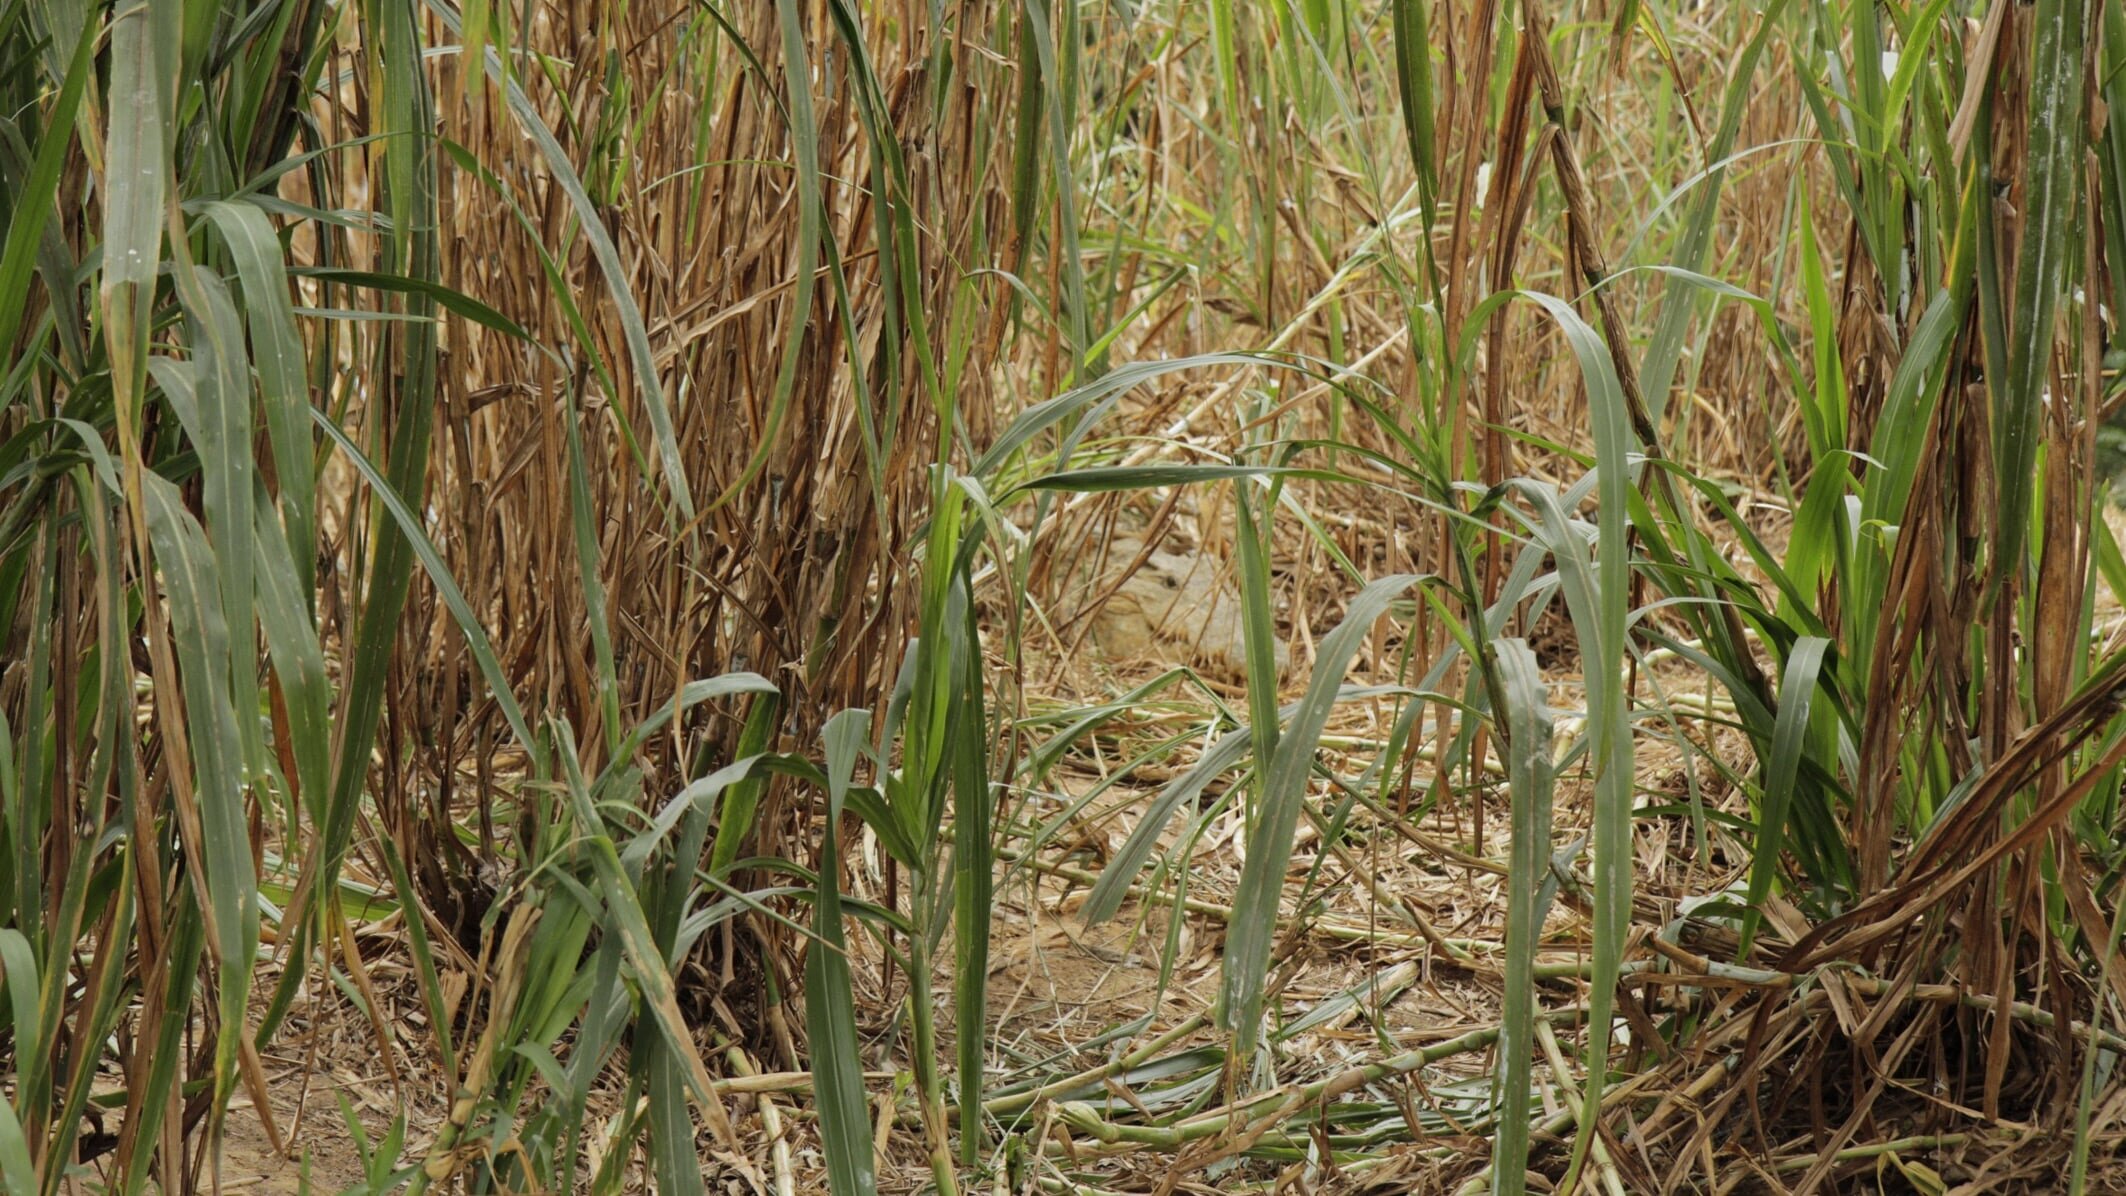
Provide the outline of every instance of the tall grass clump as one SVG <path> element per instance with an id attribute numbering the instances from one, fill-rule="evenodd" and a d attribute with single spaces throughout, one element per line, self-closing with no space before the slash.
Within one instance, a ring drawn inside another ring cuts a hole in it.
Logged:
<path id="1" fill-rule="evenodd" d="M 409 1168 L 383 1160 L 392 1184 L 567 1185 L 587 1178 L 586 1138 L 597 1137 L 597 1183 L 616 1184 L 644 1134 L 665 1187 L 699 1186 L 694 1121 L 728 1146 L 732 1133 L 698 1040 L 699 988 L 673 982 L 696 959 L 765 977 L 768 994 L 800 987 L 790 920 L 747 895 L 769 854 L 802 871 L 803 780 L 771 766 L 787 732 L 806 745 L 825 705 L 886 698 L 895 674 L 878 659 L 918 610 L 903 562 L 932 495 L 918 468 L 960 425 L 958 397 L 997 339 L 966 278 L 1008 248 L 1009 91 L 976 83 L 1011 62 L 1013 24 L 969 9 L 954 28 L 874 39 L 873 16 L 849 6 L 581 6 L 131 3 L 9 6 L 0 16 L 6 56 L 4 388 L 5 757 L 9 1115 L 0 1130 L 9 1190 L 57 1192 L 83 1164 L 115 1191 L 217 1184 L 224 1111 L 243 1093 L 276 1151 L 287 1147 L 261 1056 L 321 991 L 351 1001 L 389 1074 L 439 1073 L 448 1117 L 416 1134 Z M 417 981 L 421 1032 L 383 1003 L 349 918 L 393 917 Z M 648 1108 L 591 1132 L 585 1102 L 616 1066 Z M 991 197 L 942 227 L 912 213 L 942 196 Z M 771 953 L 730 932 L 737 911 L 758 912 Z"/>

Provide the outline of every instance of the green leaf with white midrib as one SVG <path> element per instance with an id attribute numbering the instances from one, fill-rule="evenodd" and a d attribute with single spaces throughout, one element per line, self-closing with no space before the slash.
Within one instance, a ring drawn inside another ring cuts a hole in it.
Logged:
<path id="1" fill-rule="evenodd" d="M 1519 1196 L 1524 1190 L 1529 1145 L 1535 985 L 1534 964 L 1548 902 L 1540 897 L 1550 858 L 1553 773 L 1551 717 L 1540 667 L 1524 639 L 1503 639 L 1494 644 L 1497 674 L 1504 688 L 1500 711 L 1506 728 L 1512 835 L 1510 852 L 1504 1000 L 1499 1041 L 1498 1128 L 1493 1155 L 1494 1196 Z"/>
<path id="2" fill-rule="evenodd" d="M 707 841 L 708 825 L 722 793 L 728 786 L 759 793 L 766 771 L 755 767 L 779 706 L 774 692 L 758 695 L 737 747 L 738 762 L 687 785 L 622 853 L 622 864 L 632 873 L 648 873 L 649 856 L 676 822 L 680 832 L 669 859 L 660 870 L 660 883 L 645 889 L 650 903 L 645 910 L 658 952 L 675 968 L 683 961 L 687 946 L 680 941 L 681 922 L 697 889 L 692 882 Z M 702 1191 L 692 1125 L 684 1114 L 684 1080 L 679 1059 L 659 1037 L 636 1033 L 634 1049 L 641 1051 L 646 1084 L 650 1092 L 650 1145 L 660 1190 L 678 1193 Z M 745 828 L 733 825 L 731 838 L 735 841 Z M 738 821 L 728 814 L 723 823 Z M 601 780 L 599 792 L 610 788 Z M 743 819 L 750 824 L 751 810 Z"/>
<path id="3" fill-rule="evenodd" d="M 36 1171 L 31 1161 L 29 1145 L 22 1126 L 12 1106 L 6 1100 L 0 1100 L 0 1180 L 5 1180 L 10 1191 L 27 1193 L 37 1191 Z"/>
<path id="4" fill-rule="evenodd" d="M 880 347 L 887 357 L 882 382 L 896 399 L 899 386 L 901 339 L 905 336 L 941 427 L 952 425 L 951 393 L 944 389 L 933 353 L 923 293 L 923 265 L 917 247 L 916 218 L 911 214 L 914 192 L 886 94 L 864 37 L 861 15 L 849 0 L 830 0 L 827 10 L 848 51 L 851 90 L 873 159 L 874 228 L 882 283 L 880 296 L 886 327 Z M 889 447 L 895 435 L 899 402 L 889 402 L 880 436 Z M 834 249 L 830 239 L 823 246 L 831 253 Z"/>
<path id="5" fill-rule="evenodd" d="M 1607 1068 L 1615 994 L 1634 891 L 1632 848 L 1633 745 L 1623 667 L 1630 598 L 1629 526 L 1635 444 L 1622 390 L 1603 340 L 1562 299 L 1526 291 L 1523 295 L 1544 309 L 1568 340 L 1586 388 L 1597 463 L 1595 488 L 1601 518 L 1596 534 L 1598 554 L 1592 569 L 1586 567 L 1584 542 L 1569 528 L 1552 492 L 1537 488 L 1544 505 L 1543 521 L 1581 648 L 1595 780 L 1594 832 L 1594 936 L 1589 1015 L 1589 1060 L 1583 1108 L 1599 1110 Z M 1596 1118 L 1581 1117 L 1568 1176 L 1576 1176 L 1591 1144 Z"/>
<path id="6" fill-rule="evenodd" d="M 1866 472 L 1861 496 L 1860 541 L 1864 550 L 1855 554 L 1852 582 L 1840 590 L 1852 592 L 1846 638 L 1854 644 L 1873 644 L 1889 578 L 1890 542 L 1883 530 L 1902 525 L 1927 446 L 1923 431 L 1932 419 L 1944 386 L 1948 353 L 1968 311 L 1970 288 L 1951 287 L 1937 292 L 1926 309 L 1891 378 L 1869 450 L 1875 465 Z M 1868 664 L 1856 660 L 1853 666 L 1865 669 Z M 1989 199 L 1974 199 L 1973 203 L 1990 203 Z"/>
<path id="7" fill-rule="evenodd" d="M 286 541 L 307 611 L 315 582 L 315 439 L 304 410 L 308 405 L 307 363 L 296 326 L 287 273 L 277 238 L 263 211 L 252 204 L 215 201 L 205 209 L 227 245 L 239 275 L 250 334 L 252 356 L 273 451 Z"/>
<path id="8" fill-rule="evenodd" d="M 1747 906 L 1742 918 L 1737 959 L 1746 958 L 1762 915 L 1762 907 L 1778 874 L 1788 817 L 1807 744 L 1810 712 L 1829 641 L 1821 636 L 1800 636 L 1787 659 L 1759 811 L 1757 837 L 1749 870 Z"/>
<path id="9" fill-rule="evenodd" d="M 1234 505 L 1242 601 L 1244 648 L 1251 749 L 1257 761 L 1274 761 L 1279 739 L 1278 701 L 1281 676 L 1275 654 L 1275 627 L 1269 592 L 1270 515 L 1276 508 L 1268 505 L 1259 526 L 1251 495 L 1244 480 L 1234 486 Z M 1256 772 L 1259 781 L 1267 776 L 1267 768 Z"/>
<path id="10" fill-rule="evenodd" d="M 244 807 L 243 746 L 231 693 L 230 654 L 231 630 L 213 550 L 174 486 L 156 474 L 146 473 L 142 498 L 171 616 L 173 640 L 183 678 L 186 729 L 195 771 L 194 794 L 199 810 L 208 916 L 205 927 L 219 957 L 223 1023 L 216 1050 L 216 1100 L 222 1100 L 233 1085 L 239 1040 L 248 1027 L 243 1015 L 251 977 L 249 950 L 256 942 L 257 894 Z"/>
<path id="11" fill-rule="evenodd" d="M 301 575 L 290 556 L 282 528 L 273 523 L 268 504 L 261 502 L 254 504 L 255 525 L 253 543 L 260 565 L 257 575 L 257 614 L 286 707 L 290 753 L 295 763 L 299 790 L 313 819 L 321 816 L 330 773 L 330 680 L 304 594 L 299 588 Z"/>
<path id="12" fill-rule="evenodd" d="M 165 89 L 176 77 L 163 58 L 175 5 L 155 5 L 146 0 L 134 0 L 112 15 L 110 27 L 110 127 L 106 136 L 106 157 L 103 252 L 100 286 L 107 297 L 123 286 L 152 288 L 162 260 L 163 203 L 167 182 L 165 116 L 169 101 Z"/>
<path id="13" fill-rule="evenodd" d="M 962 603 L 963 627 L 954 651 L 956 679 L 948 754 L 955 832 L 951 852 L 955 920 L 954 999 L 958 1052 L 961 1164 L 976 1166 L 983 1138 L 981 1122 L 987 1042 L 986 997 L 994 881 L 989 743 L 980 634 L 974 602 Z M 963 595 L 972 587 L 963 569 L 958 583 Z"/>
<path id="14" fill-rule="evenodd" d="M 622 739 L 619 686 L 605 589 L 601 572 L 602 561 L 578 402 L 564 404 L 563 422 L 566 434 L 569 522 L 587 622 L 592 639 L 599 712 L 605 733 L 604 744 L 610 752 Z"/>
<path id="15" fill-rule="evenodd" d="M 589 786 L 582 776 L 568 727 L 555 722 L 554 729 L 582 854 L 587 856 L 602 899 L 605 930 L 619 938 L 640 989 L 641 999 L 666 1048 L 679 1061 L 683 1090 L 696 1102 L 720 1139 L 729 1137 L 723 1108 L 676 1001 L 676 991 L 667 962 L 658 949 L 638 894 L 621 864 L 619 856 L 592 801 Z"/>
<path id="16" fill-rule="evenodd" d="M 253 434 L 251 371 L 239 320 L 229 291 L 219 278 L 193 266 L 182 244 L 170 270 L 186 312 L 197 401 L 196 417 L 187 428 L 201 463 L 205 531 L 210 539 L 227 619 L 230 690 L 236 710 L 242 764 L 247 774 L 263 772 L 264 751 L 258 720 L 259 702 L 253 610 L 255 583 L 252 507 L 256 482 L 252 445 Z"/>
<path id="17" fill-rule="evenodd" d="M 16 1045 L 18 1056 L 12 1102 L 0 1098 L 0 1106 L 13 1118 L 16 1105 L 31 1113 L 33 1120 L 43 1114 L 43 1098 L 49 1084 L 42 1076 L 48 1049 L 44 1029 L 46 997 L 39 979 L 42 973 L 29 939 L 16 927 L 0 928 L 0 980 L 5 980 L 9 1016 L 7 1040 Z M 35 1184 L 15 1184 L 13 1168 L 4 1153 L 0 1153 L 0 1177 L 8 1179 L 10 1191 L 34 1191 Z M 0 746 L 0 767 L 12 772 L 11 753 Z M 0 1152 L 7 1151 L 7 1123 L 0 1123 Z M 0 741 L 9 740 L 7 722 L 0 716 Z M 18 792 L 6 792 L 10 810 L 16 809 Z M 56 1028 L 58 1008 L 50 1008 Z M 28 1164 L 26 1152 L 21 1162 Z M 13 1129 L 19 1135 L 19 1123 Z"/>
<path id="18" fill-rule="evenodd" d="M 733 786 L 717 820 L 716 834 L 709 850 L 709 872 L 721 878 L 728 873 L 751 832 L 760 797 L 765 790 L 767 776 L 748 776 Z M 776 731 L 776 716 L 783 708 L 779 695 L 771 690 L 757 697 L 741 731 L 734 754 L 738 760 L 747 760 L 766 751 Z"/>
<path id="19" fill-rule="evenodd" d="M 1230 913 L 1219 1003 L 1219 1023 L 1234 1035 L 1235 1056 L 1242 1060 L 1251 1055 L 1259 1034 L 1268 965 L 1278 922 L 1278 903 L 1316 748 L 1346 672 L 1375 623 L 1403 593 L 1423 579 L 1418 575 L 1400 574 L 1374 581 L 1351 600 L 1343 621 L 1321 642 L 1307 694 L 1299 703 L 1265 770 L 1259 807 L 1250 818 L 1249 847 Z"/>
<path id="20" fill-rule="evenodd" d="M 846 710 L 830 719 L 823 733 L 828 784 L 827 819 L 821 841 L 819 877 L 815 901 L 815 933 L 823 942 L 807 949 L 805 965 L 806 1023 L 817 1114 L 832 1196 L 872 1196 L 876 1191 L 871 1131 L 856 1034 L 853 989 L 842 933 L 837 848 L 840 821 L 855 766 L 871 721 L 867 710 Z"/>
<path id="21" fill-rule="evenodd" d="M 1395 70 L 1406 142 L 1420 186 L 1420 201 L 1426 211 L 1426 225 L 1430 227 L 1439 189 L 1437 173 L 1436 120 L 1434 109 L 1429 21 L 1424 0 L 1390 0 Z"/>

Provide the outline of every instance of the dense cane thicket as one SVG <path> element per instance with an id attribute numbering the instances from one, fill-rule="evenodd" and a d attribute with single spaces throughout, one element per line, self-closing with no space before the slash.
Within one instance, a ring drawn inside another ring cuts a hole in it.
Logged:
<path id="1" fill-rule="evenodd" d="M 1122 1190 L 1803 1191 L 2118 1183 L 2126 561 L 2106 516 L 2126 223 L 2126 7 L 2117 0 L 1562 0 L 628 0 L 16 0 L 0 23 L 0 1189 L 25 1193 L 225 1190 L 262 1161 L 305 1158 L 299 1183 L 333 1191 Z"/>

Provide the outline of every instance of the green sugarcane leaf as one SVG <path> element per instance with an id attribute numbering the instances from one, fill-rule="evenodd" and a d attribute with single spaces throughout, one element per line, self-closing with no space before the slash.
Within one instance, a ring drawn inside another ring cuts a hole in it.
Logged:
<path id="1" fill-rule="evenodd" d="M 74 49 L 27 178 L 13 198 L 13 207 L 4 240 L 0 240 L 0 345 L 14 345 L 28 297 L 30 272 L 53 210 L 62 167 L 74 142 L 76 118 L 84 93 L 94 77 L 94 53 L 99 27 L 94 21 L 82 20 Z"/>
<path id="2" fill-rule="evenodd" d="M 260 564 L 257 574 L 257 613 L 285 703 L 297 784 L 313 818 L 321 820 L 330 777 L 330 680 L 317 634 L 303 593 L 298 590 L 301 575 L 290 557 L 287 539 L 271 519 L 270 508 L 262 502 L 254 506 L 255 524 L 253 545 Z"/>
<path id="3" fill-rule="evenodd" d="M 837 846 L 839 821 L 856 763 L 872 721 L 867 710 L 845 710 L 829 720 L 824 731 L 828 805 L 815 904 L 814 932 L 825 946 L 815 945 L 805 953 L 806 1016 L 814 1094 L 832 1196 L 876 1196 L 872 1129 L 859 1059 L 852 981 L 844 948 Z"/>
<path id="4" fill-rule="evenodd" d="M 1418 574 L 1388 576 L 1372 583 L 1351 600 L 1343 621 L 1320 644 L 1307 694 L 1300 700 L 1269 764 L 1262 784 L 1260 807 L 1250 818 L 1249 847 L 1229 918 L 1219 1006 L 1220 1023 L 1234 1035 L 1236 1057 L 1246 1059 L 1258 1040 L 1269 961 L 1278 922 L 1278 905 L 1315 751 L 1348 669 L 1375 623 L 1402 594 L 1423 580 Z"/>
<path id="5" fill-rule="evenodd" d="M 1583 567 L 1584 541 L 1568 529 L 1552 495 L 1546 513 L 1565 594 L 1581 648 L 1595 776 L 1594 841 L 1594 937 L 1588 1023 L 1590 1064 L 1582 1099 L 1584 1108 L 1599 1108 L 1612 1034 L 1611 1020 L 1635 885 L 1632 848 L 1633 746 L 1624 664 L 1631 586 L 1627 532 L 1632 523 L 1634 437 L 1622 388 L 1603 340 L 1562 300 L 1535 292 L 1522 293 L 1550 316 L 1570 345 L 1590 402 L 1589 415 L 1596 447 L 1595 490 L 1601 516 L 1596 537 L 1598 554 L 1592 570 Z M 1581 1120 L 1567 1176 L 1576 1177 L 1591 1145 L 1595 1119 Z"/>
<path id="6" fill-rule="evenodd" d="M 295 322 L 288 275 L 278 240 L 262 209 L 253 204 L 218 201 L 207 204 L 205 210 L 228 246 L 241 280 L 251 340 L 252 364 L 256 370 L 275 461 L 285 533 L 307 608 L 314 583 L 315 506 L 314 437 L 305 410 L 308 405 L 307 363 Z"/>
<path id="7" fill-rule="evenodd" d="M 1499 1040 L 1498 1129 L 1493 1150 L 1494 1196 L 1518 1196 L 1525 1191 L 1530 1132 L 1535 1010 L 1535 960 L 1549 901 L 1542 896 L 1550 862 L 1552 799 L 1554 780 L 1551 714 L 1540 666 L 1524 639 L 1501 639 L 1494 644 L 1498 674 L 1504 689 L 1497 704 L 1508 732 L 1508 769 L 1512 834 L 1509 870 L 1504 1002 Z"/>
<path id="8" fill-rule="evenodd" d="M 2077 167 L 2083 157 L 2084 68 L 2082 46 L 2086 4 L 2075 0 L 2038 0 L 2030 31 L 2031 58 L 2026 170 L 2022 200 L 2008 377 L 1995 393 L 1994 468 L 1998 493 L 1992 565 L 1987 592 L 1989 605 L 2010 579 L 2024 569 L 2040 429 L 2051 364 L 2056 315 L 2071 263 L 2079 257 L 2080 232 L 2073 222 L 2078 203 Z"/>
<path id="9" fill-rule="evenodd" d="M 986 1046 L 986 996 L 994 880 L 990 770 L 981 642 L 974 603 L 962 603 L 964 625 L 953 655 L 958 672 L 947 733 L 947 750 L 954 815 L 951 853 L 955 910 L 955 948 L 954 1005 L 957 1022 L 961 1163 L 969 1168 L 976 1166 L 982 1141 L 981 1114 Z M 963 570 L 958 584 L 964 593 L 972 584 Z"/>
<path id="10" fill-rule="evenodd" d="M 1829 640 L 1815 636 L 1802 636 L 1796 642 L 1787 659 L 1758 818 L 1758 831 L 1748 880 L 1748 904 L 1741 923 L 1738 959 L 1745 957 L 1762 916 L 1761 907 L 1778 875 L 1788 818 L 1807 745 L 1810 711 Z"/>
<path id="11" fill-rule="evenodd" d="M 213 550 L 172 484 L 152 473 L 143 475 L 148 529 L 171 614 L 172 631 L 183 681 L 186 727 L 195 773 L 192 798 L 197 803 L 205 860 L 205 932 L 220 965 L 222 1027 L 215 1052 L 215 1094 L 218 1102 L 233 1088 L 239 1043 L 247 1025 L 244 1014 L 252 974 L 250 952 L 255 949 L 257 929 L 257 880 L 250 851 L 245 803 L 244 750 L 231 695 L 230 627 Z"/>
<path id="12" fill-rule="evenodd" d="M 641 901 L 598 814 L 576 758 L 571 736 L 564 724 L 553 725 L 582 848 L 596 877 L 607 929 L 617 936 L 663 1044 L 680 1063 L 684 1087 L 720 1138 L 729 1138 L 728 1119 L 678 1004 L 671 972 L 650 928 Z"/>

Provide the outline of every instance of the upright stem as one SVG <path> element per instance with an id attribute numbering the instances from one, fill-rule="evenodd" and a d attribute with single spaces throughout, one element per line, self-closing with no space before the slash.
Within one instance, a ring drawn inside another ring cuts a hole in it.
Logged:
<path id="1" fill-rule="evenodd" d="M 932 955 L 928 923 L 932 903 L 927 896 L 928 885 L 918 885 L 912 904 L 915 926 L 910 938 L 909 1002 L 914 1035 L 913 1067 L 927 1143 L 938 1196 L 958 1196 L 959 1191 L 947 1131 L 947 1118 L 937 1058 L 934 1006 L 931 989 Z"/>

